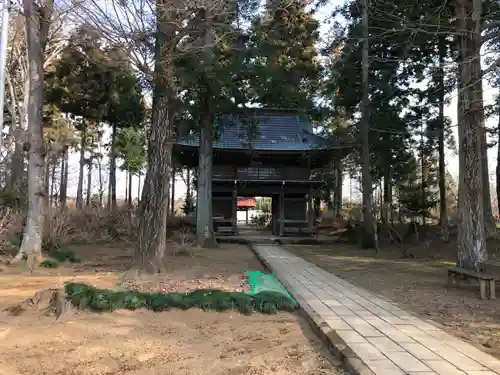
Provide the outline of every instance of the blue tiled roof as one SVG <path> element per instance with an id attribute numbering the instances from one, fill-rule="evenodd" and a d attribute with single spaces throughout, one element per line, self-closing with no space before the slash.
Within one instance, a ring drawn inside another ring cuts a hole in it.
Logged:
<path id="1" fill-rule="evenodd" d="M 304 151 L 321 148 L 332 148 L 330 143 L 325 139 L 312 133 L 312 127 L 308 120 L 297 114 L 298 115 L 288 113 L 284 114 L 261 114 L 252 116 L 249 122 L 248 118 L 230 116 L 226 116 L 214 124 L 216 136 L 214 140 L 213 147 L 217 149 L 250 149 L 261 150 Z M 199 147 L 199 134 L 192 134 L 177 138 L 175 143 L 179 145 Z"/>

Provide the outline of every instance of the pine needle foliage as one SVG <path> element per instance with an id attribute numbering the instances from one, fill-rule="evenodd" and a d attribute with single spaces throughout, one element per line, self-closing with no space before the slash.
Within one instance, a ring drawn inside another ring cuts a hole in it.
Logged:
<path id="1" fill-rule="evenodd" d="M 297 307 L 297 303 L 289 297 L 276 292 L 263 292 L 253 295 L 248 295 L 242 292 L 231 292 L 212 289 L 202 289 L 185 293 L 172 292 L 164 294 L 160 293 L 149 293 L 133 291 L 115 291 L 107 289 L 101 289 L 82 283 L 67 283 L 65 287 L 66 297 L 72 305 L 80 309 L 86 309 L 96 312 L 107 312 L 122 309 L 134 310 L 143 308 L 158 312 L 166 311 L 174 308 L 185 310 L 192 308 L 199 308 L 206 311 L 210 310 L 219 311 L 236 310 L 243 314 L 248 315 L 257 312 L 268 314 L 274 314 L 280 311 L 294 311 Z"/>

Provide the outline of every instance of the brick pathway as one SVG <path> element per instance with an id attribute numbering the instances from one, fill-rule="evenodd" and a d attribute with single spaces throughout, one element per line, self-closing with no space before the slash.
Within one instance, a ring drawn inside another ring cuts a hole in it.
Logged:
<path id="1" fill-rule="evenodd" d="M 500 374 L 500 361 L 472 346 L 446 333 L 442 330 L 410 314 L 393 304 L 363 289 L 353 285 L 275 245 L 256 245 L 252 247 L 269 264 L 276 275 L 284 284 L 288 286 L 301 305 L 308 304 L 343 340 L 376 375 L 491 375 Z"/>

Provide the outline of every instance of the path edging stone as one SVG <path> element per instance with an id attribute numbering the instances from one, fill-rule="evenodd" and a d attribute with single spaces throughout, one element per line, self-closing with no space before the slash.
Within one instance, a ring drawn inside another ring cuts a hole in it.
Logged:
<path id="1" fill-rule="evenodd" d="M 277 276 L 279 280 L 287 290 L 296 300 L 299 306 L 299 311 L 311 327 L 316 335 L 319 337 L 333 355 L 342 362 L 343 367 L 352 375 L 376 375 L 361 358 L 360 359 L 344 340 L 310 307 L 308 303 L 294 293 L 294 289 L 282 278 L 279 277 L 279 273 L 275 271 L 268 261 L 253 247 L 259 244 L 248 241 L 248 245 L 252 251 L 262 264 Z M 264 246 L 267 244 L 261 244 Z"/>

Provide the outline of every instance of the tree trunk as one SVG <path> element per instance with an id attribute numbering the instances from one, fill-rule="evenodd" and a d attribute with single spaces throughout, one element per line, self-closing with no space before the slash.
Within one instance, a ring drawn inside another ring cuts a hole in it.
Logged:
<path id="1" fill-rule="evenodd" d="M 459 70 L 459 110 L 458 114 L 459 124 L 459 141 L 463 157 L 460 161 L 460 167 L 461 177 L 460 181 L 459 206 L 460 221 L 458 233 L 458 257 L 457 264 L 461 267 L 468 269 L 477 269 L 480 262 L 487 260 L 487 254 L 484 223 L 483 198 L 484 191 L 483 184 L 481 134 L 482 130 L 481 126 L 484 122 L 484 116 L 481 89 L 480 42 L 481 30 L 480 20 L 482 5 L 481 0 L 457 1 L 458 25 L 458 45 L 460 53 Z"/>
<path id="2" fill-rule="evenodd" d="M 20 192 L 23 185 L 22 182 L 24 175 L 25 168 L 24 161 L 25 155 L 24 146 L 24 142 L 29 140 L 27 138 L 28 112 L 30 89 L 30 80 L 28 76 L 24 84 L 24 93 L 22 106 L 23 110 L 20 110 L 20 114 L 19 119 L 20 123 L 14 133 L 15 144 L 14 145 L 14 151 L 11 164 L 10 184 L 11 190 Z"/>
<path id="3" fill-rule="evenodd" d="M 487 140 L 485 122 L 484 109 L 481 109 L 479 115 L 481 123 L 479 124 L 480 128 L 481 161 L 482 166 L 483 200 L 483 205 L 485 226 L 486 236 L 489 237 L 494 235 L 496 231 L 495 219 L 494 219 L 491 201 L 491 197 L 489 173 L 488 157 L 487 152 Z M 480 78 L 479 83 L 478 95 L 480 99 L 481 106 L 483 106 L 483 94 L 482 81 Z M 481 64 L 478 62 L 479 67 L 474 67 L 480 71 L 481 71 Z"/>
<path id="4" fill-rule="evenodd" d="M 77 188 L 76 207 L 80 211 L 83 207 L 83 185 L 84 175 L 85 159 L 86 137 L 85 131 L 83 130 L 81 135 L 80 146 L 80 150 L 79 171 L 79 175 Z"/>
<path id="5" fill-rule="evenodd" d="M 363 0 L 362 10 L 363 12 L 363 41 L 362 64 L 362 75 L 363 91 L 361 107 L 362 118 L 360 122 L 360 128 L 362 139 L 362 187 L 363 213 L 364 233 L 360 243 L 363 248 L 372 248 L 376 247 L 373 215 L 372 208 L 372 183 L 370 162 L 369 120 L 369 44 L 368 17 L 368 4 L 369 0 Z"/>
<path id="6" fill-rule="evenodd" d="M 102 172 L 102 161 L 101 156 L 102 158 L 102 153 L 97 159 L 98 170 L 99 178 L 99 207 L 102 208 L 103 206 L 103 200 L 104 188 Z"/>
<path id="7" fill-rule="evenodd" d="M 88 208 L 91 204 L 92 194 L 92 172 L 93 164 L 92 157 L 90 157 L 87 164 L 88 169 L 87 172 L 87 180 L 86 205 Z"/>
<path id="8" fill-rule="evenodd" d="M 173 118 L 169 112 L 171 103 L 173 78 L 172 65 L 168 58 L 172 49 L 168 42 L 173 39 L 173 32 L 171 24 L 159 21 L 155 45 L 155 61 L 152 118 L 148 136 L 147 170 L 144 181 L 141 199 L 138 243 L 134 255 L 135 265 L 140 272 L 151 273 L 156 273 L 163 270 L 163 259 L 166 251 L 167 211 L 167 204 L 169 196 L 169 186 L 172 148 L 171 137 L 173 133 L 173 122 L 169 121 Z M 165 20 L 164 7 L 157 7 L 158 19 Z"/>
<path id="9" fill-rule="evenodd" d="M 49 197 L 50 177 L 50 164 L 46 157 L 45 163 L 44 180 L 44 190 L 45 188 L 44 196 L 45 198 L 43 204 L 43 214 L 46 218 L 48 216 L 49 212 L 50 201 Z"/>
<path id="10" fill-rule="evenodd" d="M 56 163 L 57 165 L 56 161 L 52 166 L 50 182 L 50 189 L 49 206 L 52 207 L 54 203 L 55 191 L 56 171 Z"/>
<path id="11" fill-rule="evenodd" d="M 391 185 L 392 180 L 391 169 L 389 165 L 383 179 L 383 199 L 382 220 L 383 222 L 387 223 L 391 221 L 392 207 L 392 183 Z"/>
<path id="12" fill-rule="evenodd" d="M 335 181 L 334 200 L 333 204 L 336 216 L 341 215 L 342 209 L 342 199 L 343 177 L 342 161 L 336 158 L 335 163 Z"/>
<path id="13" fill-rule="evenodd" d="M 316 219 L 320 218 L 321 214 L 321 199 L 318 197 L 314 197 L 314 203 L 313 208 L 314 206 L 314 211 L 315 219 Z"/>
<path id="14" fill-rule="evenodd" d="M 190 198 L 192 197 L 191 188 L 191 172 L 190 168 L 187 168 L 187 172 L 186 182 L 187 180 L 186 189 L 186 197 Z"/>
<path id="15" fill-rule="evenodd" d="M 43 57 L 48 33 L 48 24 L 52 10 L 52 2 L 48 0 L 42 7 L 37 9 L 33 0 L 23 0 L 28 58 L 28 65 L 30 84 L 28 112 L 28 130 L 30 145 L 28 167 L 28 214 L 23 233 L 23 238 L 18 255 L 14 258 L 13 262 L 26 258 L 27 267 L 31 270 L 38 265 L 42 258 L 42 248 L 44 221 L 43 207 L 45 196 L 44 176 L 45 162 L 45 151 L 43 133 L 44 81 Z"/>
<path id="16" fill-rule="evenodd" d="M 69 160 L 68 146 L 65 146 L 63 150 L 63 154 L 61 164 L 60 188 L 59 197 L 61 208 L 65 208 L 66 206 L 67 193 L 68 179 L 68 164 Z"/>
<path id="17" fill-rule="evenodd" d="M 128 197 L 127 202 L 128 200 L 128 206 L 131 207 L 132 205 L 132 173 L 129 173 L 128 188 Z"/>
<path id="18" fill-rule="evenodd" d="M 463 126 L 460 126 L 461 123 L 463 123 L 463 112 L 462 108 L 464 104 L 465 98 L 464 91 L 464 87 L 463 83 L 461 79 L 462 71 L 461 73 L 462 67 L 458 64 L 457 85 L 458 92 L 457 97 L 457 123 L 459 126 L 457 128 L 458 138 L 458 147 L 459 167 L 458 186 L 458 190 L 457 209 L 460 215 L 461 205 L 465 198 L 464 191 L 464 171 L 461 166 L 465 165 L 464 153 L 464 149 L 461 141 L 464 136 L 464 131 Z M 457 38 L 458 53 L 458 57 L 457 59 L 459 63 L 463 60 L 461 48 L 462 43 L 460 39 L 461 38 Z"/>
<path id="19" fill-rule="evenodd" d="M 205 26 L 204 37 L 204 43 L 205 47 L 203 55 L 203 61 L 205 65 L 205 71 L 201 83 L 202 89 L 200 101 L 200 139 L 198 173 L 197 204 L 197 227 L 196 232 L 198 245 L 205 248 L 215 247 L 217 243 L 215 237 L 213 225 L 212 206 L 212 175 L 213 131 L 214 111 L 213 104 L 212 79 L 210 70 L 213 63 L 213 51 L 211 45 L 213 43 L 214 37 L 211 29 L 207 22 Z M 201 18 L 207 20 L 208 14 L 204 13 Z"/>
<path id="20" fill-rule="evenodd" d="M 426 224 L 427 213 L 426 206 L 427 200 L 426 189 L 428 174 L 427 170 L 426 159 L 424 133 L 424 127 L 423 120 L 421 117 L 421 126 L 420 130 L 421 134 L 420 141 L 420 151 L 421 185 L 421 192 L 420 203 L 421 207 L 420 212 L 421 213 L 422 225 Z"/>
<path id="21" fill-rule="evenodd" d="M 128 199 L 129 191 L 128 193 L 129 183 L 129 175 L 128 171 L 125 171 L 125 195 L 124 200 L 126 205 L 128 203 Z"/>
<path id="22" fill-rule="evenodd" d="M 447 194 L 446 185 L 445 146 L 445 119 L 444 115 L 445 93 L 445 87 L 444 83 L 445 75 L 444 68 L 446 53 L 445 39 L 443 35 L 439 39 L 439 80 L 438 85 L 439 105 L 438 120 L 439 124 L 438 133 L 439 175 L 440 214 L 440 223 L 443 239 L 446 243 L 449 241 L 448 222 Z"/>
<path id="23" fill-rule="evenodd" d="M 142 174 L 138 173 L 138 187 L 137 198 L 138 202 L 137 203 L 139 207 L 140 204 L 141 188 L 141 175 Z"/>
<path id="24" fill-rule="evenodd" d="M 200 128 L 201 126 L 200 137 L 198 178 L 197 195 L 197 242 L 200 247 L 208 248 L 216 246 L 216 241 L 213 228 L 212 207 L 212 163 L 213 141 L 213 118 L 210 93 L 208 89 L 208 85 L 206 85 L 207 91 L 204 95 L 203 102 L 202 116 L 200 120 Z"/>
<path id="25" fill-rule="evenodd" d="M 115 147 L 117 132 L 117 125 L 113 123 L 112 128 L 111 141 L 110 158 L 109 177 L 108 200 L 108 208 L 111 210 L 116 208 L 116 151 Z"/>
<path id="26" fill-rule="evenodd" d="M 11 163 L 10 184 L 11 189 L 21 194 L 20 190 L 23 184 L 22 182 L 23 180 L 25 169 L 25 164 L 24 141 L 26 136 L 26 132 L 24 129 L 18 128 L 15 133 L 14 146 L 14 150 Z"/>
<path id="27" fill-rule="evenodd" d="M 499 93 L 499 97 L 498 118 L 499 116 L 498 121 L 497 131 L 499 139 L 498 138 L 497 156 L 496 177 L 496 184 L 497 204 L 500 216 L 500 95 Z"/>
<path id="28" fill-rule="evenodd" d="M 175 216 L 175 190 L 176 172 L 176 167 L 174 163 L 173 162 L 172 169 L 172 176 L 171 181 L 172 179 L 171 188 L 171 197 L 170 210 L 170 214 L 171 216 Z"/>

